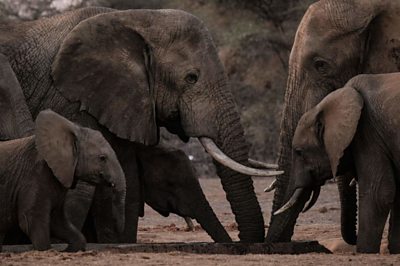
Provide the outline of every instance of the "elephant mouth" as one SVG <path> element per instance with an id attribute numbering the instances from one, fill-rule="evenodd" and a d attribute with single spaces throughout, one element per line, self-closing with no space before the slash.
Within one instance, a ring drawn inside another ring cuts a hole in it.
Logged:
<path id="1" fill-rule="evenodd" d="M 277 165 L 265 163 L 249 159 L 249 164 L 252 165 L 251 167 L 243 165 L 237 162 L 230 158 L 220 149 L 218 147 L 212 139 L 207 137 L 199 137 L 198 138 L 200 142 L 205 149 L 207 153 L 209 153 L 214 160 L 231 169 L 239 173 L 251 176 L 275 176 L 283 174 L 283 171 L 277 171 Z M 181 140 L 186 143 L 189 141 L 189 138 L 182 126 L 180 122 L 180 118 L 179 111 L 177 111 L 172 113 L 169 118 L 173 117 L 166 122 L 158 119 L 159 126 L 164 126 L 170 133 L 178 135 Z"/>
<path id="2" fill-rule="evenodd" d="M 158 124 L 161 126 L 166 128 L 170 133 L 175 134 L 184 142 L 186 143 L 189 141 L 190 137 L 186 135 L 186 134 L 181 125 L 180 120 L 180 116 L 178 111 L 175 112 L 174 112 L 168 117 L 167 121 L 158 120 Z"/>

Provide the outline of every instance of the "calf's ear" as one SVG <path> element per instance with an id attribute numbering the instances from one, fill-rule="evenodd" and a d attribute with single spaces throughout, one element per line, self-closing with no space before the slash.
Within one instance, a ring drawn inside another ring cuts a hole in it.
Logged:
<path id="1" fill-rule="evenodd" d="M 44 159 L 52 171 L 54 175 L 64 187 L 69 188 L 71 187 L 73 183 L 75 170 L 77 162 L 78 147 L 77 142 L 77 137 L 79 133 L 79 127 L 65 118 L 50 110 L 47 110 L 40 112 L 36 119 L 35 138 L 36 147 L 40 156 Z"/>
<path id="2" fill-rule="evenodd" d="M 361 96 L 354 88 L 347 86 L 331 93 L 322 100 L 316 107 L 321 114 L 320 120 L 323 125 L 323 140 L 326 151 L 329 158 L 333 176 L 337 176 L 338 167 L 339 167 L 340 160 L 344 155 L 346 148 L 350 145 L 357 130 L 358 124 L 361 114 L 364 102 Z"/>

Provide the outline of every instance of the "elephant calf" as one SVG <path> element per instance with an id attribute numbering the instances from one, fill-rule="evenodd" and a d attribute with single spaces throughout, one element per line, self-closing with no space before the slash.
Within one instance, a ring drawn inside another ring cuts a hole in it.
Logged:
<path id="1" fill-rule="evenodd" d="M 358 236 L 355 235 L 356 209 L 355 195 L 347 195 L 348 198 L 342 198 L 342 209 L 349 209 L 354 211 L 342 216 L 342 224 L 344 219 L 352 220 L 354 224 L 347 224 L 347 229 L 342 230 L 342 235 L 345 240 L 352 239 L 357 243 L 357 252 L 374 253 L 379 252 L 382 235 L 387 218 L 390 211 L 389 240 L 389 252 L 394 253 L 400 253 L 400 126 L 400 72 L 391 74 L 367 75 L 360 75 L 350 80 L 344 87 L 329 94 L 317 105 L 302 116 L 296 129 L 293 141 L 293 169 L 292 173 L 295 178 L 295 191 L 289 202 L 275 213 L 280 213 L 291 207 L 301 197 L 309 195 L 310 191 L 314 191 L 312 199 L 306 209 L 312 206 L 318 198 L 320 187 L 328 179 L 340 175 L 354 176 L 358 179 L 359 189 L 359 217 Z M 354 208 L 349 208 L 349 204 L 354 204 Z M 354 236 L 350 236 L 352 229 Z M 348 217 L 354 216 L 354 219 Z"/>
<path id="2" fill-rule="evenodd" d="M 232 240 L 218 219 L 208 202 L 203 192 L 190 161 L 184 152 L 177 149 L 162 147 L 157 147 L 143 148 L 138 150 L 137 155 L 141 181 L 144 185 L 144 201 L 155 210 L 164 216 L 174 213 L 180 216 L 193 218 L 198 222 L 214 241 L 219 242 L 231 242 Z"/>
<path id="3" fill-rule="evenodd" d="M 35 249 L 40 250 L 50 249 L 50 233 L 56 237 L 69 243 L 66 251 L 76 251 L 85 249 L 86 239 L 69 221 L 64 215 L 64 198 L 68 188 L 73 187 L 78 178 L 92 184 L 110 185 L 113 189 L 113 208 L 116 229 L 122 232 L 124 225 L 124 213 L 126 188 L 124 174 L 113 150 L 100 133 L 91 129 L 78 126 L 50 110 L 41 112 L 37 117 L 35 135 L 28 137 L 0 143 L 0 248 L 6 232 L 14 224 L 18 223 L 20 228 L 31 240 Z"/>

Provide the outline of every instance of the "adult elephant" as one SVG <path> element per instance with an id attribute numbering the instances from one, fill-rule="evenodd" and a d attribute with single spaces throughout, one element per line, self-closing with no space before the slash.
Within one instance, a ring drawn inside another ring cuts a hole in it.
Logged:
<path id="1" fill-rule="evenodd" d="M 155 145 L 159 139 L 159 127 L 163 126 L 186 141 L 190 137 L 198 137 L 209 153 L 218 161 L 217 170 L 239 226 L 239 237 L 244 242 L 261 242 L 264 237 L 264 223 L 260 207 L 254 192 L 252 181 L 249 175 L 268 175 L 278 173 L 247 168 L 249 147 L 244 138 L 243 131 L 233 98 L 227 84 L 227 79 L 208 30 L 200 20 L 185 12 L 174 10 L 137 10 L 119 11 L 101 8 L 87 8 L 36 21 L 4 25 L 0 27 L 0 51 L 8 60 L 2 64 L 11 66 L 14 73 L 7 78 L 18 80 L 20 85 L 14 84 L 10 90 L 16 91 L 22 89 L 26 102 L 20 100 L 19 105 L 27 105 L 34 119 L 41 109 L 50 108 L 74 122 L 100 130 L 114 149 L 125 173 L 127 186 L 125 232 L 118 238 L 110 226 L 102 222 L 112 215 L 107 213 L 107 205 L 97 204 L 103 207 L 95 218 L 99 225 L 98 230 L 103 242 L 115 241 L 136 242 L 137 219 L 142 205 L 135 161 L 135 145 Z M 87 200 L 91 191 L 81 184 L 72 196 L 76 199 Z M 95 200 L 107 199 L 107 191 L 97 192 Z M 76 215 L 84 214 L 86 210 L 73 210 Z"/>
<path id="2" fill-rule="evenodd" d="M 294 132 L 301 115 L 322 100 L 329 92 L 341 87 L 352 77 L 360 73 L 381 73 L 396 72 L 400 70 L 400 2 L 385 0 L 326 0 L 317 2 L 310 6 L 303 18 L 297 31 L 289 62 L 289 73 L 285 97 L 283 116 L 281 124 L 279 165 L 285 173 L 277 179 L 272 211 L 273 214 L 288 200 L 294 189 L 294 181 L 291 177 L 292 143 Z M 296 205 L 288 211 L 275 216 L 271 216 L 270 226 L 266 237 L 266 241 L 290 241 L 298 215 L 311 195 L 309 188 L 301 197 Z M 338 179 L 342 208 L 342 235 L 347 242 L 354 243 L 356 238 L 355 233 L 355 227 L 346 225 L 353 225 L 356 218 L 356 188 L 347 186 L 352 176 L 345 175 Z"/>

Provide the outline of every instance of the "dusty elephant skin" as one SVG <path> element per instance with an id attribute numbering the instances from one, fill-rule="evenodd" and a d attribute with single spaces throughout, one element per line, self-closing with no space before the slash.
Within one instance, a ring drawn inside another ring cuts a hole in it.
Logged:
<path id="1" fill-rule="evenodd" d="M 399 124 L 397 117 L 399 110 L 398 100 L 400 96 L 400 73 L 392 74 L 359 75 L 349 81 L 344 87 L 331 93 L 317 105 L 302 116 L 296 129 L 293 141 L 293 170 L 292 175 L 295 179 L 295 192 L 289 202 L 296 202 L 297 195 L 302 193 L 305 188 L 316 190 L 328 179 L 350 171 L 356 178 L 359 184 L 359 221 L 357 243 L 357 251 L 367 253 L 379 253 L 382 235 L 390 211 L 388 246 L 390 253 L 400 253 L 400 217 L 398 213 L 400 200 L 398 193 L 400 150 L 399 151 L 400 136 L 398 132 Z"/>
<path id="2" fill-rule="evenodd" d="M 72 188 L 78 179 L 94 184 L 113 186 L 113 205 L 115 225 L 118 231 L 122 231 L 124 224 L 125 197 L 126 189 L 124 174 L 112 149 L 100 133 L 91 129 L 80 127 L 55 113 L 49 110 L 39 112 L 36 121 L 35 135 L 29 137 L 7 141 L 0 143 L 1 160 L 0 199 L 1 204 L 0 215 L 0 249 L 6 232 L 16 223 L 21 229 L 31 239 L 34 249 L 45 250 L 50 248 L 50 234 L 68 243 L 67 251 L 85 250 L 86 240 L 76 227 L 72 225 L 65 215 L 64 206 L 64 199 L 68 188 Z"/>
<path id="3" fill-rule="evenodd" d="M 310 6 L 303 18 L 297 31 L 289 62 L 289 73 L 286 91 L 283 115 L 281 124 L 279 166 L 286 173 L 277 178 L 272 213 L 277 212 L 294 192 L 294 179 L 291 175 L 292 161 L 292 140 L 294 132 L 301 115 L 321 101 L 327 94 L 336 89 L 343 87 L 346 82 L 355 75 L 363 73 L 385 73 L 396 72 L 400 70 L 397 53 L 400 37 L 399 23 L 400 5 L 398 1 L 374 0 L 367 1 L 355 0 L 322 0 Z M 266 240 L 275 242 L 291 240 L 296 220 L 306 201 L 312 192 L 307 188 L 296 204 L 289 210 L 278 215 L 272 215 Z M 342 210 L 342 236 L 350 242 L 355 242 L 355 227 L 351 227 L 356 221 L 356 188 L 348 186 L 351 176 L 338 177 L 338 186 L 340 191 Z"/>
<path id="4" fill-rule="evenodd" d="M 216 144 L 230 159 L 247 166 L 249 146 L 245 140 L 243 131 L 233 98 L 227 84 L 227 79 L 210 35 L 203 23 L 190 14 L 175 10 L 138 10 L 118 11 L 100 8 L 87 8 L 36 21 L 0 26 L 0 52 L 6 56 L 14 72 L 9 78 L 17 78 L 32 116 L 36 116 L 41 109 L 50 108 L 71 120 L 85 126 L 100 130 L 114 149 L 125 173 L 127 189 L 126 202 L 126 224 L 124 234 L 117 235 L 107 221 L 110 216 L 110 194 L 96 189 L 94 201 L 102 207 L 94 210 L 98 240 L 102 242 L 136 242 L 137 221 L 142 205 L 135 151 L 139 144 L 152 145 L 157 144 L 159 127 L 163 126 L 186 141 L 190 137 L 204 138 Z M 250 176 L 236 172 L 216 162 L 217 170 L 239 227 L 241 242 L 262 242 L 264 238 L 264 222 Z M 81 225 L 91 205 L 90 195 L 94 193 L 82 183 L 77 183 L 77 190 L 67 196 L 67 212 L 79 213 L 78 221 Z M 272 171 L 267 174 L 277 174 Z"/>

